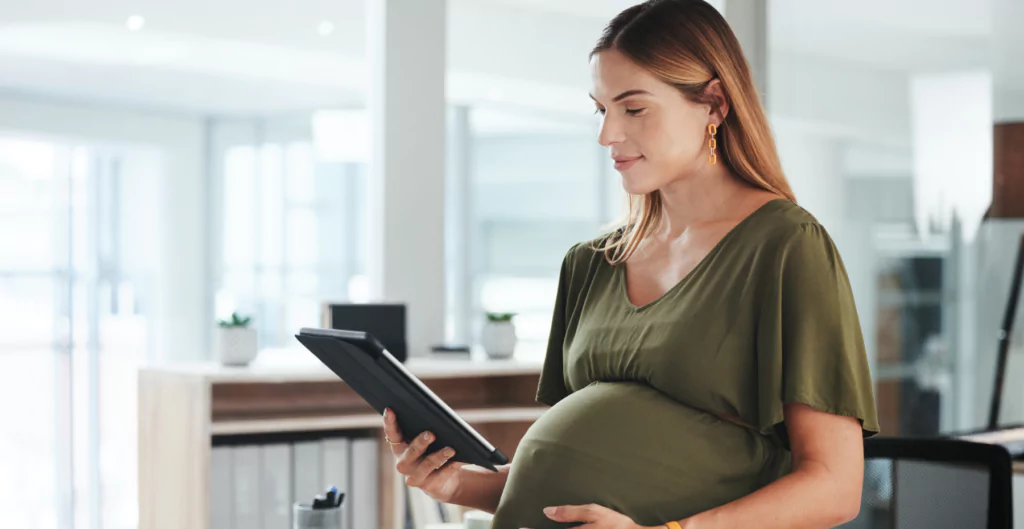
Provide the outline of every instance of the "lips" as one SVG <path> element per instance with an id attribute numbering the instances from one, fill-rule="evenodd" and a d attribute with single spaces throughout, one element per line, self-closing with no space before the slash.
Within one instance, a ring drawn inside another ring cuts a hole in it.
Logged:
<path id="1" fill-rule="evenodd" d="M 642 156 L 613 156 L 614 164 L 616 170 L 622 171 L 627 169 L 633 165 L 638 161 L 644 157 Z"/>

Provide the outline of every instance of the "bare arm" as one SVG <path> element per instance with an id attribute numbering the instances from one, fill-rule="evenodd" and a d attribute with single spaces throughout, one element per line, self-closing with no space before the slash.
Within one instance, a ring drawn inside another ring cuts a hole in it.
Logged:
<path id="1" fill-rule="evenodd" d="M 459 469 L 460 476 L 459 485 L 450 502 L 459 505 L 484 511 L 493 514 L 497 508 L 498 503 L 507 480 L 510 465 L 497 466 L 497 473 L 474 465 L 467 465 Z"/>

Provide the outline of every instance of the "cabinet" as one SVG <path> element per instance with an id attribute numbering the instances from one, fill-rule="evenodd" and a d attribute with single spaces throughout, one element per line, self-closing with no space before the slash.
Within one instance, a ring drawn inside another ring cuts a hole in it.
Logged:
<path id="1" fill-rule="evenodd" d="M 311 364 L 298 367 L 262 366 L 231 368 L 205 364 L 194 366 L 150 367 L 139 371 L 139 529 L 210 529 L 211 465 L 212 446 L 229 437 L 234 445 L 250 441 L 257 445 L 271 435 L 278 441 L 294 436 L 305 440 L 351 432 L 379 439 L 379 519 L 383 529 L 403 529 L 405 517 L 404 483 L 394 470 L 392 454 L 383 440 L 380 416 L 324 366 Z M 547 408 L 534 401 L 541 363 L 512 360 L 447 360 L 412 357 L 405 365 L 495 446 L 511 458 L 526 429 Z"/>

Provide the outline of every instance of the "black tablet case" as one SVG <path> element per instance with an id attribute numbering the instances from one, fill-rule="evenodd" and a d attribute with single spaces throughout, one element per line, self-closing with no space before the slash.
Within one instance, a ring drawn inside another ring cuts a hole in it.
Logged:
<path id="1" fill-rule="evenodd" d="M 355 391 L 381 415 L 386 407 L 392 409 L 398 418 L 399 426 L 407 442 L 427 429 L 435 434 L 435 440 L 425 452 L 429 454 L 448 446 L 454 447 L 456 454 L 451 460 L 478 465 L 496 472 L 495 465 L 506 464 L 509 459 L 496 448 L 491 453 L 470 433 L 435 403 L 408 377 L 392 365 L 383 355 L 384 349 L 374 337 L 367 333 L 350 332 L 353 338 L 328 337 L 299 333 L 296 338 Z"/>

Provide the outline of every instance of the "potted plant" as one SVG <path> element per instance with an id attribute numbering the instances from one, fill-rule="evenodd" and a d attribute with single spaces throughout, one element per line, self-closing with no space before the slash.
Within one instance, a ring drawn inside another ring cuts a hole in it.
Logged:
<path id="1" fill-rule="evenodd" d="M 515 315 L 514 313 L 507 313 L 487 312 L 487 321 L 482 330 L 481 343 L 489 358 L 510 358 L 513 354 L 517 339 L 515 327 L 512 321 Z"/>
<path id="2" fill-rule="evenodd" d="M 248 327 L 253 319 L 249 316 L 241 316 L 235 311 L 228 320 L 219 320 L 218 325 L 216 346 L 218 359 L 223 365 L 236 366 L 244 366 L 250 363 L 257 356 L 257 336 L 256 329 Z"/>

